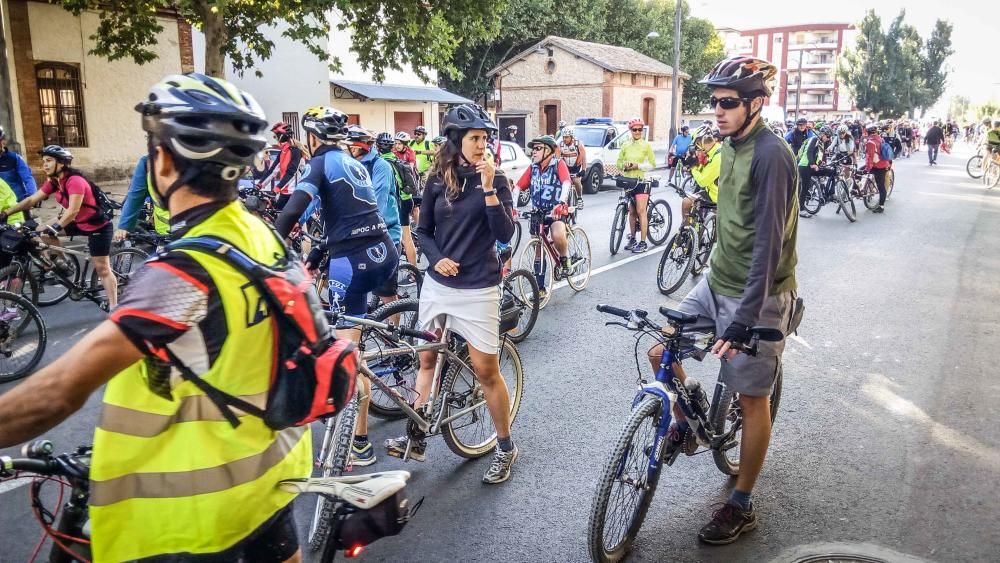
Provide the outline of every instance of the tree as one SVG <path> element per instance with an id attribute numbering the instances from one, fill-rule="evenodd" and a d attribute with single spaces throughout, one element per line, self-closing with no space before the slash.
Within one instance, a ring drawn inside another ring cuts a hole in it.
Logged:
<path id="1" fill-rule="evenodd" d="M 951 42 L 951 36 L 953 29 L 953 25 L 947 21 L 937 20 L 935 26 L 925 46 L 925 55 L 923 60 L 922 71 L 925 87 L 924 97 L 919 100 L 918 107 L 925 110 L 936 104 L 944 92 L 948 75 L 948 71 L 945 66 L 948 57 L 954 53 Z"/>
<path id="2" fill-rule="evenodd" d="M 987 118 L 996 119 L 1000 119 L 1000 103 L 994 100 L 991 100 L 979 106 L 976 112 L 977 120 L 981 121 Z"/>
<path id="3" fill-rule="evenodd" d="M 100 24 L 91 39 L 96 43 L 91 53 L 113 60 L 130 59 L 140 65 L 153 60 L 157 55 L 150 49 L 163 27 L 156 18 L 157 13 L 174 12 L 205 34 L 205 73 L 224 77 L 226 58 L 239 74 L 272 55 L 275 43 L 266 36 L 268 29 L 280 23 L 288 24 L 282 36 L 302 43 L 318 58 L 325 60 L 331 57 L 324 47 L 331 30 L 330 12 L 339 12 L 338 31 L 365 30 L 351 34 L 352 47 L 362 67 L 372 71 L 376 79 L 382 79 L 386 68 L 410 67 L 421 77 L 426 78 L 423 68 L 434 67 L 447 74 L 458 72 L 453 63 L 453 53 L 461 42 L 488 38 L 497 32 L 496 16 L 503 3 L 451 0 L 447 2 L 371 0 L 49 0 L 78 15 L 85 10 L 99 11 Z M 330 60 L 332 69 L 339 68 L 339 61 Z"/>
<path id="4" fill-rule="evenodd" d="M 951 98 L 948 111 L 948 117 L 952 119 L 964 120 L 968 120 L 968 116 L 971 108 L 971 102 L 969 98 L 961 95 L 956 95 Z"/>
<path id="5" fill-rule="evenodd" d="M 885 38 L 881 26 L 881 18 L 870 9 L 858 26 L 858 34 L 855 48 L 844 51 L 838 72 L 840 78 L 852 93 L 857 107 L 865 111 L 874 111 L 882 106 L 879 75 L 884 69 L 875 67 L 885 59 Z"/>

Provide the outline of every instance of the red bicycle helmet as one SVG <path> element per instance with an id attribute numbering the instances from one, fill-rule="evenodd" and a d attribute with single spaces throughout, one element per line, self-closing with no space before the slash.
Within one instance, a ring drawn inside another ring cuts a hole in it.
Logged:
<path id="1" fill-rule="evenodd" d="M 277 135 L 289 134 L 293 133 L 292 129 L 290 125 L 284 122 L 278 122 L 271 128 L 271 132 Z"/>
<path id="2" fill-rule="evenodd" d="M 636 126 L 645 127 L 645 124 L 642 119 L 636 118 L 634 118 L 627 123 L 627 128 L 631 129 Z"/>

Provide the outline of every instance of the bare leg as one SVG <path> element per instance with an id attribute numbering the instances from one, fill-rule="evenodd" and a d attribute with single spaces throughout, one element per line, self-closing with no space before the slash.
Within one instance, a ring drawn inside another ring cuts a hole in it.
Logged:
<path id="1" fill-rule="evenodd" d="M 628 210 L 628 223 L 630 235 L 635 238 L 636 232 L 636 227 L 635 229 L 636 221 L 636 207 L 635 200 L 629 201 Z"/>
<path id="2" fill-rule="evenodd" d="M 401 242 L 406 260 L 412 265 L 416 265 L 416 249 L 412 238 L 411 227 L 403 225 L 402 230 Z"/>
<path id="3" fill-rule="evenodd" d="M 769 396 L 755 397 L 741 395 L 739 399 L 743 422 L 742 437 L 740 447 L 740 472 L 737 478 L 735 489 L 742 492 L 751 492 L 763 466 L 769 444 L 771 432 L 771 425 Z"/>
<path id="4" fill-rule="evenodd" d="M 565 223 L 562 221 L 554 221 L 550 228 L 550 232 L 555 248 L 561 257 L 568 257 L 568 248 L 567 229 Z"/>
<path id="5" fill-rule="evenodd" d="M 654 373 L 659 370 L 663 352 L 663 345 L 657 344 L 648 351 L 647 356 Z M 675 374 L 682 384 L 686 382 L 686 374 L 679 362 L 673 362 L 672 367 Z M 675 421 L 681 422 L 686 418 L 678 403 L 675 403 L 672 410 Z"/>
<path id="6" fill-rule="evenodd" d="M 110 261 L 108 256 L 104 256 L 100 257 L 94 256 L 91 261 L 105 291 L 107 297 L 109 308 L 114 309 L 117 305 L 117 280 L 110 266 Z"/>
<path id="7" fill-rule="evenodd" d="M 648 227 L 648 218 L 647 213 L 648 201 L 648 197 L 636 197 L 636 207 L 640 224 L 641 235 L 641 239 L 644 243 L 647 239 Z"/>
<path id="8" fill-rule="evenodd" d="M 484 353 L 469 345 L 468 349 L 476 376 L 483 390 L 488 407 L 495 426 L 498 438 L 510 438 L 510 400 L 505 380 L 500 372 L 499 355 Z"/>
<path id="9" fill-rule="evenodd" d="M 362 387 L 359 399 L 359 406 L 358 415 L 356 421 L 355 434 L 366 435 L 368 430 L 368 413 L 370 401 L 371 387 L 371 381 L 366 377 L 359 377 Z M 361 334 L 361 330 L 357 328 L 337 329 L 336 332 L 337 338 L 348 339 L 357 344 L 360 340 Z"/>

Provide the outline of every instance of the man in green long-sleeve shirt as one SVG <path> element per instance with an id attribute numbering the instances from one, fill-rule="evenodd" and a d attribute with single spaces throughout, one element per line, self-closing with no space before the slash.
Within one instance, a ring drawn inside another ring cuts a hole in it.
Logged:
<path id="1" fill-rule="evenodd" d="M 625 248 L 635 253 L 645 252 L 648 248 L 646 241 L 648 230 L 648 223 L 647 210 L 651 184 L 642 182 L 645 177 L 645 171 L 653 169 L 655 165 L 655 157 L 651 144 L 642 138 L 645 125 L 641 119 L 633 119 L 627 124 L 633 138 L 626 142 L 621 149 L 616 164 L 623 176 L 641 181 L 631 192 L 632 197 L 629 202 L 629 225 L 630 235 Z M 635 235 L 635 228 L 637 215 L 640 228 L 641 240 L 637 241 Z"/>

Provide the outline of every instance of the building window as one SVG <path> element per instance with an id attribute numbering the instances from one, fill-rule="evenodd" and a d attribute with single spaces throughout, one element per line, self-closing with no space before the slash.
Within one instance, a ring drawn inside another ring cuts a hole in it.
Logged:
<path id="1" fill-rule="evenodd" d="M 358 114 L 348 114 L 348 124 L 351 125 L 360 125 L 360 115 Z"/>
<path id="2" fill-rule="evenodd" d="M 805 43 L 805 34 L 803 33 L 797 33 L 795 42 L 800 45 L 804 43 Z"/>
<path id="3" fill-rule="evenodd" d="M 301 140 L 300 131 L 300 121 L 298 112 L 282 112 L 282 122 L 283 122 L 291 126 L 294 134 L 294 138 Z"/>
<path id="4" fill-rule="evenodd" d="M 87 142 L 83 103 L 79 77 L 79 70 L 75 67 L 67 64 L 52 62 L 44 62 L 36 65 L 36 82 L 39 96 L 42 127 L 43 145 L 56 144 L 67 147 L 87 147 Z"/>
<path id="5" fill-rule="evenodd" d="M 555 73 L 554 72 L 556 68 L 556 63 L 552 60 L 548 60 L 546 63 L 546 72 L 549 74 Z"/>

